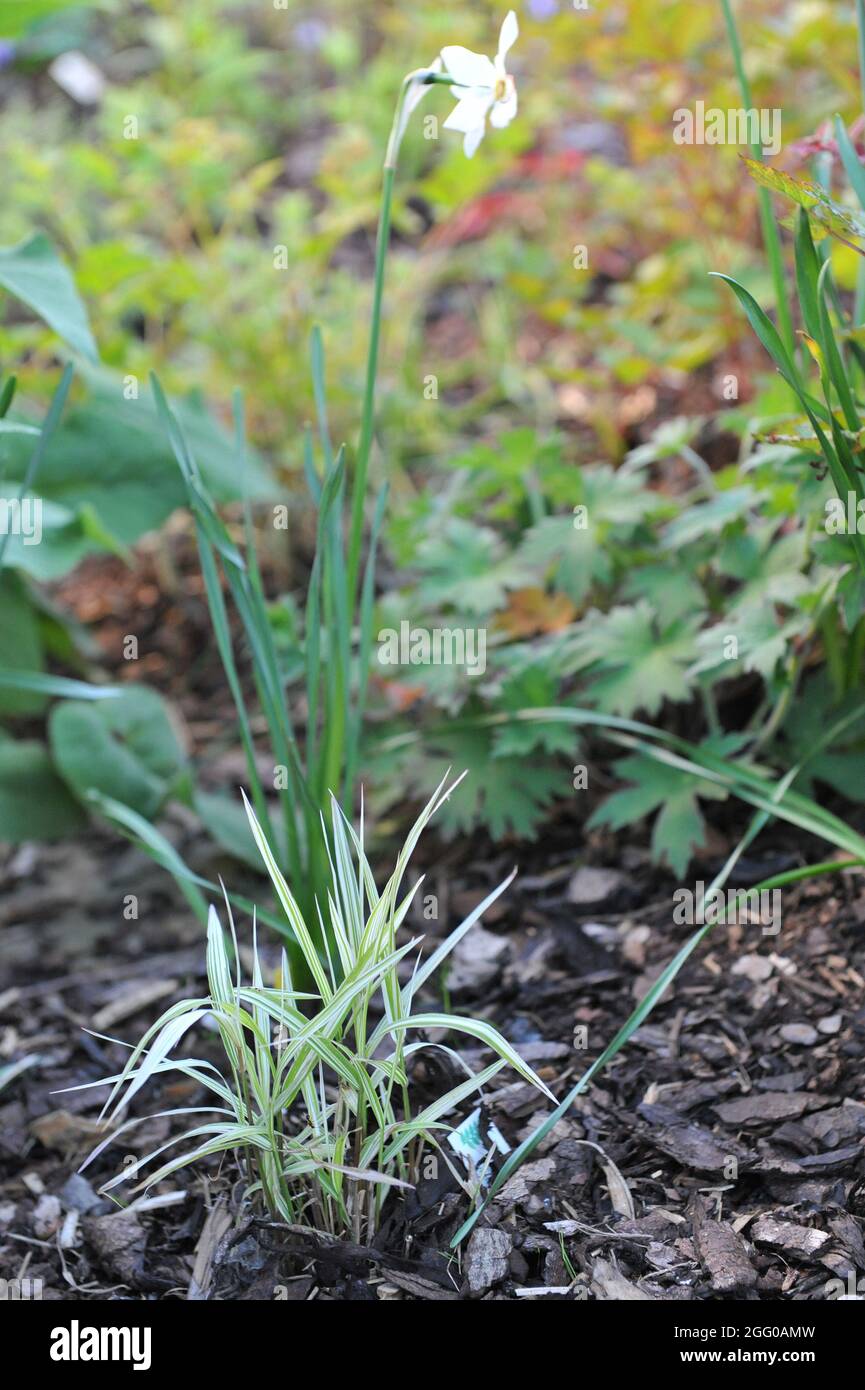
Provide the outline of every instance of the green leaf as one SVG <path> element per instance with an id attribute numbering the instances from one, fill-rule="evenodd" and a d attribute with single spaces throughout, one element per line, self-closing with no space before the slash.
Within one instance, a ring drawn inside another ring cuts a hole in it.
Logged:
<path id="1" fill-rule="evenodd" d="M 836 139 L 843 164 L 852 188 L 856 195 L 861 207 L 865 210 L 865 171 L 846 128 L 838 115 L 835 116 L 835 129 Z"/>
<path id="2" fill-rule="evenodd" d="M 86 6 L 87 0 L 2 0 L 0 7 L 0 38 L 13 39 L 24 33 L 34 25 L 70 9 L 80 9 Z"/>
<path id="3" fill-rule="evenodd" d="M 572 485 L 572 495 L 578 499 L 570 515 L 544 517 L 528 530 L 517 553 L 520 562 L 537 569 L 576 602 L 583 601 L 594 584 L 608 584 L 613 576 L 614 542 L 624 545 L 630 540 L 637 526 L 651 511 L 657 511 L 665 500 L 644 489 L 639 476 L 601 465 L 577 472 Z"/>
<path id="4" fill-rule="evenodd" d="M 121 379 L 104 372 L 86 372 L 89 398 L 69 410 L 41 460 L 38 478 L 39 496 L 65 510 L 51 515 L 53 522 L 45 549 L 58 545 L 57 567 L 64 553 L 71 564 L 82 552 L 131 545 L 145 532 L 157 529 L 173 511 L 187 504 L 187 490 L 150 398 L 125 399 Z M 245 481 L 252 499 L 272 493 L 268 470 L 253 453 L 246 460 L 245 479 L 239 476 L 232 440 L 196 396 L 175 402 L 175 411 L 202 462 L 202 479 L 218 504 L 240 498 Z M 3 436 L 7 475 L 16 480 L 24 477 L 33 441 Z M 35 570 L 40 562 L 27 556 L 28 568 Z M 54 560 L 47 560 L 54 575 L 58 573 Z M 24 563 L 18 546 L 16 562 Z"/>
<path id="5" fill-rule="evenodd" d="M 641 708 L 655 715 L 664 700 L 681 701 L 688 697 L 694 680 L 687 671 L 695 655 L 696 617 L 679 619 L 663 628 L 650 604 L 642 601 L 632 606 L 618 606 L 606 614 L 592 613 L 586 619 L 576 645 L 583 664 L 592 666 L 591 694 L 603 710 L 626 716 Z"/>
<path id="6" fill-rule="evenodd" d="M 88 555 L 100 551 L 128 557 L 127 549 L 107 531 L 89 503 L 83 503 L 74 510 L 40 498 L 39 520 L 41 533 L 37 540 L 20 532 L 10 533 L 4 557 L 5 566 L 23 571 L 36 580 L 49 582 L 64 576 Z"/>
<path id="7" fill-rule="evenodd" d="M 865 241 L 865 220 L 858 214 L 836 202 L 821 186 L 809 181 L 801 180 L 788 173 L 778 170 L 746 156 L 740 156 L 756 182 L 785 197 L 805 210 L 814 223 L 864 256 L 865 246 L 856 243 Z"/>
<path id="8" fill-rule="evenodd" d="M 30 308 L 64 339 L 73 350 L 93 361 L 98 361 L 98 352 L 89 325 L 86 312 L 70 273 L 45 235 L 38 233 L 12 247 L 0 248 L 0 285 Z"/>
<path id="9" fill-rule="evenodd" d="M 810 632 L 811 622 L 801 610 L 784 623 L 780 623 L 771 603 L 767 601 L 738 606 L 729 610 L 721 621 L 698 634 L 697 644 L 700 654 L 692 669 L 694 674 L 708 671 L 730 678 L 742 672 L 755 671 L 768 681 L 796 638 Z M 789 598 L 794 597 L 798 586 L 791 584 Z M 735 639 L 736 656 L 732 657 L 731 637 Z"/>
<path id="10" fill-rule="evenodd" d="M 713 272 L 709 274 L 722 280 L 730 286 L 739 301 L 753 330 L 778 367 L 784 378 L 801 399 L 803 389 L 794 363 L 772 321 L 750 293 L 744 287 L 731 277 L 721 272 Z"/>
<path id="11" fill-rule="evenodd" d="M 0 624 L 0 668 L 14 672 L 39 670 L 43 663 L 43 647 L 39 629 L 38 617 L 25 582 L 17 575 L 4 570 L 0 575 L 0 609 L 3 615 Z M 42 694 L 3 686 L 0 682 L 0 712 L 9 715 L 39 712 L 46 702 Z"/>
<path id="12" fill-rule="evenodd" d="M 193 796 L 194 808 L 212 837 L 222 849 L 258 872 L 262 872 L 262 861 L 240 798 L 235 799 L 222 793 L 210 793 L 196 789 Z"/>
<path id="13" fill-rule="evenodd" d="M 652 834 L 652 855 L 655 862 L 668 864 L 678 877 L 684 874 L 695 851 L 704 844 L 706 827 L 698 803 L 698 796 L 722 799 L 724 795 L 699 778 L 685 775 L 642 754 L 638 754 L 618 761 L 613 765 L 617 775 L 632 785 L 611 795 L 591 816 L 589 827 L 604 825 L 617 829 L 632 825 L 656 811 L 660 812 L 655 821 Z"/>
<path id="14" fill-rule="evenodd" d="M 497 756 L 489 732 L 473 728 L 456 728 L 438 735 L 432 732 L 425 738 L 424 753 L 416 768 L 421 787 L 426 792 L 436 785 L 445 767 L 471 770 L 442 806 L 440 816 L 441 832 L 447 839 L 483 824 L 495 840 L 511 832 L 528 840 L 534 837 L 546 811 L 556 794 L 565 795 L 570 786 L 566 767 L 537 755 L 531 759 L 531 776 L 527 776 L 525 758 Z"/>
<path id="15" fill-rule="evenodd" d="M 669 524 L 664 535 L 664 549 L 677 551 L 696 540 L 718 535 L 728 525 L 746 516 L 756 501 L 756 494 L 749 486 L 745 485 L 720 492 L 709 501 L 691 506 Z"/>
<path id="16" fill-rule="evenodd" d="M 417 564 L 423 574 L 417 591 L 420 603 L 436 608 L 451 606 L 472 614 L 486 614 L 502 606 L 508 590 L 522 587 L 531 582 L 534 575 L 529 566 L 512 555 L 492 530 L 455 517 L 447 525 L 442 535 L 426 537 L 418 549 Z"/>
<path id="17" fill-rule="evenodd" d="M 664 614 L 669 621 L 688 616 L 702 616 L 706 607 L 706 598 L 700 582 L 682 566 L 660 563 L 634 567 L 626 577 L 622 594 L 633 602 L 643 599 L 647 600 L 655 611 Z"/>
<path id="18" fill-rule="evenodd" d="M 8 666 L 1 666 L 0 671 L 0 689 L 35 692 L 41 695 L 51 695 L 72 698 L 95 700 L 114 698 L 123 693 L 122 687 L 90 685 L 83 681 L 25 669 L 10 670 Z"/>
<path id="19" fill-rule="evenodd" d="M 781 739 L 783 765 L 807 763 L 798 783 L 803 792 L 812 796 L 814 782 L 824 783 L 852 801 L 865 802 L 865 709 L 858 691 L 837 702 L 828 672 L 825 667 L 805 684 L 786 718 Z M 815 754 L 827 730 L 840 723 L 843 731 L 825 748 Z"/>
<path id="20" fill-rule="evenodd" d="M 97 702 L 73 700 L 60 702 L 52 711 L 49 722 L 50 741 L 56 765 L 71 789 L 83 800 L 90 791 L 96 791 L 151 818 L 156 815 L 186 766 L 183 750 L 172 725 L 167 704 L 157 693 L 143 686 L 129 686 L 117 698 Z"/>
<path id="21" fill-rule="evenodd" d="M 795 241 L 795 257 L 797 288 L 805 328 L 812 338 L 819 339 L 821 335 L 820 316 L 818 298 L 818 283 L 820 271 L 820 265 L 814 245 L 807 214 L 804 209 L 800 209 L 797 219 Z"/>
<path id="22" fill-rule="evenodd" d="M 49 839 L 60 838 L 73 833 L 85 823 L 86 816 L 54 769 L 46 746 L 35 740 L 18 741 L 0 737 L 0 842 L 17 843 L 32 839 Z"/>
<path id="23" fill-rule="evenodd" d="M 572 732 L 560 724 L 550 724 L 522 722 L 511 722 L 494 729 L 494 748 L 496 757 L 523 757 L 538 748 L 551 754 L 558 753 L 570 754 L 575 746 Z M 535 664 L 506 679 L 495 708 L 511 712 L 526 708 L 542 708 L 554 705 L 558 696 L 559 683 L 550 670 Z"/>

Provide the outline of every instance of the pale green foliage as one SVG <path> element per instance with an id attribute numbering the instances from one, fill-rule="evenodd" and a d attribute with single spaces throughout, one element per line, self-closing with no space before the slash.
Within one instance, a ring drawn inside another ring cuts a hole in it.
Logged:
<path id="1" fill-rule="evenodd" d="M 474 923 L 511 882 L 513 874 L 490 893 L 421 964 L 417 938 L 399 945 L 396 937 L 422 880 L 403 895 L 401 887 L 411 854 L 426 823 L 451 792 L 442 782 L 410 831 L 385 888 L 379 893 L 364 851 L 362 823 L 358 834 L 333 798 L 330 834 L 322 828 L 332 874 L 322 931 L 305 921 L 248 802 L 251 829 L 314 984 L 314 994 L 300 994 L 293 986 L 287 953 L 283 952 L 280 979 L 267 986 L 255 943 L 251 983 L 242 983 L 233 921 L 231 949 L 215 910 L 211 907 L 207 935 L 208 996 L 176 1003 L 144 1034 L 121 1073 L 108 1079 L 113 1088 L 103 1114 L 119 1121 L 135 1094 L 152 1079 L 177 1071 L 207 1090 L 213 1104 L 165 1113 L 195 1116 L 195 1125 L 135 1162 L 105 1185 L 106 1192 L 149 1169 L 148 1186 L 209 1155 L 230 1151 L 243 1159 L 248 1179 L 247 1196 L 260 1196 L 273 1216 L 339 1233 L 373 1231 L 389 1188 L 413 1183 L 424 1152 L 452 1127 L 443 1119 L 507 1065 L 549 1096 L 549 1090 L 497 1030 L 485 1021 L 435 1012 L 412 1012 L 416 994 Z M 461 1083 L 416 1113 L 411 1106 L 409 1058 L 429 1046 L 442 1048 L 466 1077 Z M 191 1027 L 209 1020 L 216 1025 L 224 1054 L 223 1065 L 171 1055 Z M 425 1042 L 427 1031 L 468 1035 L 491 1053 L 492 1062 L 476 1073 L 446 1044 Z M 335 955 L 322 960 L 313 941 L 318 936 Z M 417 964 L 401 981 L 398 965 L 414 956 Z M 187 1145 L 180 1156 L 162 1157 L 183 1142 Z"/>

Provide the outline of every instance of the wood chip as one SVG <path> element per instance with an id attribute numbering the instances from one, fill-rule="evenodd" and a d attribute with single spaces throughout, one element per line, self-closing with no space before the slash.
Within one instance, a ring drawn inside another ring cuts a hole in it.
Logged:
<path id="1" fill-rule="evenodd" d="M 104 1126 L 97 1122 L 72 1113 L 64 1109 L 60 1109 L 48 1113 L 33 1121 L 30 1126 L 31 1132 L 41 1144 L 50 1149 L 65 1153 L 71 1152 L 91 1141 L 103 1132 Z"/>
<path id="2" fill-rule="evenodd" d="M 600 1257 L 593 1265 L 591 1278 L 593 1291 L 598 1299 L 620 1301 L 653 1301 L 653 1297 L 624 1276 L 614 1263 Z"/>
<path id="3" fill-rule="evenodd" d="M 466 1257 L 466 1275 L 470 1291 L 475 1294 L 485 1293 L 495 1284 L 500 1282 L 509 1274 L 509 1257 L 513 1247 L 512 1237 L 505 1231 L 493 1228 L 477 1227 L 471 1236 Z"/>
<path id="4" fill-rule="evenodd" d="M 144 981 L 108 1003 L 93 1016 L 92 1025 L 95 1032 L 102 1032 L 119 1022 L 140 1012 L 159 1000 L 176 992 L 178 988 L 178 981 L 174 979 Z"/>
<path id="5" fill-rule="evenodd" d="M 232 1226 L 232 1217 L 224 1200 L 218 1199 L 208 1214 L 196 1246 L 194 1266 L 187 1293 L 187 1301 L 197 1301 L 206 1299 L 212 1275 L 215 1254 L 220 1243 Z"/>
<path id="6" fill-rule="evenodd" d="M 781 1026 L 780 1035 L 783 1040 L 791 1044 L 801 1046 L 813 1046 L 818 1040 L 819 1036 L 816 1029 L 808 1023 L 792 1023 Z"/>
<path id="7" fill-rule="evenodd" d="M 724 1123 L 739 1127 L 756 1127 L 798 1118 L 807 1112 L 829 1102 L 805 1091 L 756 1093 L 714 1105 L 715 1112 Z"/>
<path id="8" fill-rule="evenodd" d="M 708 1130 L 701 1126 L 687 1122 L 681 1116 L 665 1107 L 640 1105 L 639 1114 L 650 1121 L 651 1129 L 645 1131 L 645 1139 L 685 1167 L 708 1173 L 723 1174 L 729 1169 L 730 1159 L 735 1159 L 740 1168 L 750 1164 L 751 1158 L 745 1149 L 730 1137 L 717 1138 Z"/>
<path id="9" fill-rule="evenodd" d="M 388 1281 L 399 1289 L 409 1293 L 418 1298 L 431 1301 L 453 1301 L 458 1300 L 459 1296 L 455 1290 L 448 1290 L 433 1282 L 415 1274 L 386 1267 L 382 1271 Z"/>
<path id="10" fill-rule="evenodd" d="M 778 1220 L 770 1216 L 760 1216 L 750 1227 L 749 1234 L 755 1242 L 786 1254 L 808 1259 L 818 1254 L 831 1238 L 829 1234 L 814 1228 Z"/>
<path id="11" fill-rule="evenodd" d="M 625 875 L 618 870 L 592 866 L 581 866 L 571 878 L 567 892 L 567 901 L 582 908 L 593 908 L 618 900 L 627 882 Z"/>
<path id="12" fill-rule="evenodd" d="M 134 1212 L 121 1211 L 104 1216 L 83 1218 L 82 1225 L 86 1239 L 110 1274 L 128 1285 L 133 1284 L 141 1267 L 146 1243 L 146 1233 Z"/>
<path id="13" fill-rule="evenodd" d="M 700 1260 L 709 1275 L 712 1290 L 719 1294 L 744 1292 L 756 1286 L 757 1272 L 750 1261 L 744 1241 L 729 1224 L 711 1219 L 705 1201 L 695 1193 L 689 1207 L 693 1228 L 695 1247 Z"/>

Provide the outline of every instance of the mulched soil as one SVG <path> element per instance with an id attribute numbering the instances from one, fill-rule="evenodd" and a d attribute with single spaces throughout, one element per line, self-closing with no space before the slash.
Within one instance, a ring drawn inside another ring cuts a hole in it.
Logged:
<path id="1" fill-rule="evenodd" d="M 123 1063 L 123 1049 L 82 1029 L 131 1040 L 175 998 L 203 989 L 204 955 L 200 930 L 153 864 L 104 835 L 71 844 L 20 849 L 5 858 L 2 912 L 4 987 L 0 999 L 2 1061 L 21 1061 L 22 1069 L 0 1095 L 0 1255 L 4 1269 L 44 1281 L 45 1298 L 434 1299 L 535 1297 L 637 1299 L 824 1299 L 841 1280 L 852 1292 L 865 1270 L 865 1107 L 860 1100 L 865 1031 L 865 900 L 860 877 L 846 874 L 790 894 L 779 935 L 764 935 L 759 925 L 717 928 L 637 1035 L 501 1192 L 459 1259 L 448 1253 L 449 1240 L 466 1213 L 466 1198 L 449 1172 L 423 1180 L 405 1208 L 396 1205 L 373 1250 L 270 1225 L 242 1204 L 231 1163 L 177 1175 L 124 1212 L 98 1196 L 98 1188 L 125 1160 L 169 1137 L 171 1120 L 154 1120 L 112 1146 L 81 1176 L 75 1168 L 98 1140 L 96 1117 L 105 1091 L 55 1092 L 111 1073 Z M 609 869 L 587 879 L 585 869 L 563 862 L 523 876 L 521 888 L 463 943 L 447 982 L 453 1008 L 495 1020 L 559 1096 L 573 1084 L 689 932 L 672 924 L 671 895 L 644 869 Z M 528 1133 L 546 1111 L 538 1092 L 503 1072 L 486 1097 L 486 1112 L 512 1146 Z M 467 910 L 488 887 L 450 865 L 432 886 L 453 913 Z M 135 1107 L 140 1115 L 197 1101 L 194 1088 L 173 1080 Z M 452 1080 L 427 1060 L 414 1076 L 422 1097 Z M 175 824 L 174 835 L 195 863 L 195 832 Z M 124 897 L 138 894 L 138 920 L 124 920 Z M 489 1059 L 471 1049 L 463 1054 L 475 1066 Z M 590 910 L 585 892 L 601 894 Z"/>
<path id="2" fill-rule="evenodd" d="M 774 936 L 757 923 L 715 927 L 642 1028 L 499 1194 L 458 1256 L 448 1250 L 468 1200 L 450 1171 L 425 1177 L 404 1205 L 394 1202 L 373 1249 L 271 1224 L 243 1202 L 238 1172 L 228 1160 L 181 1173 L 121 1211 L 97 1191 L 131 1154 L 145 1153 L 170 1136 L 173 1120 L 152 1120 L 108 1147 L 83 1175 L 75 1170 L 100 1137 L 97 1118 L 105 1090 L 57 1092 L 117 1071 L 126 1051 L 85 1030 L 133 1041 L 173 1000 L 203 991 L 203 932 L 161 869 L 130 846 L 96 829 L 74 841 L 6 850 L 0 860 L 0 1066 L 19 1066 L 0 1091 L 0 1261 L 6 1275 L 43 1279 L 45 1299 L 616 1299 L 803 1301 L 865 1292 L 865 1113 L 861 1081 L 865 1048 L 865 882 L 856 870 L 784 890 L 782 927 Z M 446 985 L 452 1010 L 491 1018 L 561 1097 L 595 1058 L 693 929 L 673 924 L 673 881 L 651 869 L 641 849 L 578 833 L 570 812 L 551 824 L 540 846 L 442 848 L 430 837 L 420 857 L 440 918 L 411 925 L 427 933 L 428 947 L 519 860 L 522 876 L 458 949 Z M 182 697 L 187 724 L 206 746 L 214 728 L 231 729 L 227 708 L 216 708 L 206 692 L 219 688 L 200 601 L 183 586 L 172 599 L 154 599 L 152 631 L 168 622 L 175 653 L 164 670 L 194 672 Z M 485 1113 L 514 1147 L 548 1111 L 537 1091 L 503 1071 L 485 1097 Z M 174 809 L 163 826 L 195 870 L 244 888 L 236 865 L 215 863 L 194 819 Z M 763 842 L 764 860 L 743 865 L 743 884 L 814 855 L 778 829 Z M 193 1085 L 173 1079 L 135 1102 L 136 1116 L 200 1102 Z M 123 633 L 123 604 L 139 604 L 146 573 L 135 577 L 135 599 L 122 589 L 120 572 L 106 611 L 89 619 Z M 432 1051 L 413 1074 L 419 1096 L 428 1099 L 454 1081 Z M 479 1048 L 462 1051 L 473 1067 L 489 1060 Z M 723 859 L 724 832 L 718 829 L 711 858 Z M 210 1043 L 199 1033 L 194 1055 L 205 1055 Z M 708 880 L 716 862 L 691 871 Z"/>

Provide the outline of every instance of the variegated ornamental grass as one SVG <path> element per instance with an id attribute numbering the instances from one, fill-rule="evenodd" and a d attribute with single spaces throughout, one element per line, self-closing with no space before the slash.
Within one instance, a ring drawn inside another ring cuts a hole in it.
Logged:
<path id="1" fill-rule="evenodd" d="M 358 833 L 332 798 L 330 831 L 321 823 L 331 871 L 331 889 L 316 926 L 306 922 L 250 805 L 246 807 L 253 833 L 314 985 L 311 993 L 296 990 L 285 950 L 278 980 L 267 985 L 255 940 L 251 982 L 243 983 L 231 907 L 226 901 L 229 936 L 211 907 L 207 933 L 208 995 L 175 1003 L 146 1031 L 121 1072 L 96 1084 L 113 1086 L 102 1117 L 120 1123 L 89 1157 L 87 1163 L 143 1120 L 123 1118 L 132 1100 L 148 1083 L 176 1072 L 199 1083 L 212 1104 L 160 1112 L 165 1117 L 190 1117 L 195 1123 L 160 1147 L 143 1155 L 104 1185 L 109 1193 L 135 1177 L 146 1188 L 211 1155 L 230 1152 L 244 1164 L 247 1197 L 260 1198 L 273 1216 L 335 1233 L 372 1236 L 390 1188 L 413 1185 L 423 1158 L 433 1150 L 447 1163 L 439 1138 L 453 1128 L 447 1119 L 507 1065 L 553 1100 L 548 1088 L 498 1031 L 484 1020 L 413 1008 L 418 992 L 515 876 L 512 872 L 422 961 L 417 937 L 398 945 L 398 934 L 423 879 L 403 893 L 402 885 L 410 857 L 427 822 L 453 789 L 442 782 L 412 827 L 384 889 L 379 893 L 364 849 L 363 818 Z M 443 1049 L 466 1079 L 418 1111 L 412 1100 L 411 1058 L 430 1046 Z M 173 1055 L 194 1025 L 216 1027 L 224 1056 L 220 1067 L 205 1058 Z M 429 1031 L 475 1039 L 494 1059 L 476 1073 L 452 1046 L 427 1038 Z M 327 943 L 323 957 L 316 948 L 315 938 Z"/>

